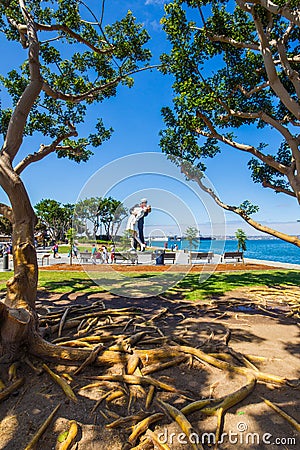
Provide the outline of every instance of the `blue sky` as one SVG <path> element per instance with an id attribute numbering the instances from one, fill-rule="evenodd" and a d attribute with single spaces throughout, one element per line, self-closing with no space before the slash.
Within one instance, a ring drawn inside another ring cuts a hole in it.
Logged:
<path id="1" fill-rule="evenodd" d="M 112 162 L 127 155 L 152 152 L 160 153 L 159 142 L 159 132 L 163 127 L 161 108 L 172 103 L 172 78 L 161 74 L 155 70 L 151 72 L 143 72 L 135 76 L 135 86 L 131 89 L 120 87 L 117 96 L 91 108 L 85 124 L 79 129 L 81 136 L 92 128 L 93 121 L 96 116 L 102 117 L 106 126 L 115 128 L 112 138 L 100 147 L 87 163 L 78 164 L 64 159 L 58 160 L 54 154 L 41 161 L 28 167 L 22 176 L 33 204 L 44 198 L 53 198 L 63 203 L 76 201 L 82 190 L 99 169 Z M 237 205 L 247 199 L 260 206 L 260 211 L 252 217 L 256 220 L 273 225 L 279 229 L 294 234 L 300 234 L 300 223 L 296 223 L 300 216 L 298 206 L 295 200 L 281 194 L 277 195 L 270 191 L 252 183 L 246 164 L 250 156 L 228 148 L 224 148 L 221 154 L 211 161 L 207 161 L 207 175 L 223 200 L 228 203 Z M 112 190 L 115 197 L 123 201 L 137 201 L 142 193 L 148 197 L 154 209 L 151 217 L 148 221 L 148 232 L 155 228 L 163 229 L 165 233 L 172 232 L 171 221 L 168 229 L 168 213 L 163 212 L 168 200 L 162 201 L 163 196 L 156 190 L 156 184 L 163 192 L 163 186 L 152 176 L 139 177 L 138 174 L 147 174 L 147 169 L 142 158 L 138 158 L 131 163 L 136 166 L 136 176 L 128 180 L 125 191 L 123 186 Z M 154 54 L 152 64 L 158 63 L 160 53 L 169 49 L 164 34 L 159 24 L 165 2 L 160 0 L 142 0 L 122 1 L 112 0 L 106 2 L 108 11 L 106 20 L 120 18 L 130 8 L 139 21 L 144 23 L 151 36 L 150 46 Z M 199 205 L 198 201 L 178 188 L 179 192 L 174 192 L 195 214 L 203 234 L 209 234 L 211 226 L 204 207 Z M 11 70 L 15 63 L 24 59 L 24 50 L 16 43 L 5 46 L 2 42 L 1 48 L 6 50 L 6 57 L 2 57 L 0 63 L 1 73 Z M 258 234 L 233 214 L 226 214 L 227 234 L 233 234 L 236 229 L 241 227 L 249 234 Z M 24 139 L 22 154 L 37 150 L 42 142 L 47 144 L 42 137 Z M 244 127 L 240 134 L 240 141 L 254 144 L 262 140 L 250 127 Z M 266 134 L 263 139 L 277 147 L 280 138 Z M 122 159 L 112 168 L 122 176 Z M 2 91 L 2 102 L 7 105 L 7 99 Z M 184 229 L 185 217 L 179 218 Z M 0 201 L 5 201 L 5 196 L 1 192 Z"/>

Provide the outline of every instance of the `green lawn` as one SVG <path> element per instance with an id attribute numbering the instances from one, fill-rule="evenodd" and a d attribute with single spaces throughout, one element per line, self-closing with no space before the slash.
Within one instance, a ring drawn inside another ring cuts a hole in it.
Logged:
<path id="1" fill-rule="evenodd" d="M 83 252 L 87 250 L 90 251 L 91 251 L 92 245 L 90 244 L 82 244 L 77 246 L 79 252 Z M 60 246 L 59 244 L 59 253 L 69 253 L 70 249 L 70 245 L 61 244 Z"/>
<path id="2" fill-rule="evenodd" d="M 177 295 L 188 300 L 196 300 L 208 298 L 214 295 L 220 296 L 231 290 L 246 287 L 262 285 L 273 286 L 283 285 L 300 286 L 300 271 L 289 271 L 273 270 L 271 271 L 266 271 L 215 273 L 211 275 L 208 279 L 202 282 L 198 274 L 188 274 L 174 287 L 164 294 Z M 40 271 L 39 278 L 39 287 L 45 289 L 50 293 L 80 292 L 84 293 L 103 292 L 104 290 L 90 279 L 85 272 L 51 271 Z M 6 281 L 12 276 L 12 272 L 0 272 L 0 291 L 4 291 Z M 128 274 L 127 272 L 127 276 L 140 278 L 143 277 L 148 278 L 155 277 L 155 273 L 138 274 L 134 273 Z"/>
<path id="3" fill-rule="evenodd" d="M 177 293 L 184 298 L 188 300 L 197 300 L 207 298 L 214 296 L 222 296 L 228 291 L 249 286 L 258 286 L 262 285 L 267 286 L 277 286 L 281 285 L 298 286 L 300 285 L 300 271 L 288 271 L 274 270 L 268 271 L 226 272 L 216 272 L 206 280 L 202 282 L 199 279 L 199 274 L 188 274 L 179 284 L 169 291 L 172 294 Z"/>
<path id="4" fill-rule="evenodd" d="M 39 276 L 39 288 L 45 289 L 51 293 L 82 292 L 86 293 L 95 292 L 101 292 L 104 290 L 93 282 L 88 276 L 85 272 L 61 271 L 40 271 Z M 5 290 L 5 282 L 12 276 L 12 272 L 2 272 L 0 275 L 0 291 Z"/>

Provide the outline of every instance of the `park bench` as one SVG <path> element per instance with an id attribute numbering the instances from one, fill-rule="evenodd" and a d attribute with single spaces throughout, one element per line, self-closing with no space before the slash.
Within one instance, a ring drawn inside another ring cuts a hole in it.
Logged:
<path id="1" fill-rule="evenodd" d="M 164 262 L 168 261 L 172 261 L 173 265 L 175 263 L 176 257 L 176 252 L 164 252 Z M 152 261 L 156 260 L 156 259 L 159 255 L 157 253 L 153 252 L 151 255 L 151 259 Z"/>
<path id="2" fill-rule="evenodd" d="M 87 251 L 85 252 L 81 252 L 79 256 L 79 262 L 81 263 L 85 263 L 92 262 L 91 254 L 92 253 Z"/>
<path id="3" fill-rule="evenodd" d="M 236 251 L 238 252 L 224 252 L 222 256 L 221 257 L 221 262 L 225 262 L 226 259 L 234 259 L 238 261 L 238 262 L 243 261 L 243 252 Z"/>
<path id="4" fill-rule="evenodd" d="M 213 252 L 190 252 L 189 254 L 188 263 L 191 264 L 198 262 L 196 261 L 207 260 L 209 264 L 212 260 L 214 255 Z"/>
<path id="5" fill-rule="evenodd" d="M 118 261 L 126 263 L 137 264 L 138 264 L 138 256 L 136 252 L 126 251 L 124 252 L 115 252 L 114 259 L 114 260 L 117 264 Z"/>
<path id="6" fill-rule="evenodd" d="M 44 261 L 48 266 L 50 263 L 49 259 L 51 255 L 49 254 L 37 254 L 37 260 L 39 265 L 39 262 L 42 267 L 44 265 Z"/>

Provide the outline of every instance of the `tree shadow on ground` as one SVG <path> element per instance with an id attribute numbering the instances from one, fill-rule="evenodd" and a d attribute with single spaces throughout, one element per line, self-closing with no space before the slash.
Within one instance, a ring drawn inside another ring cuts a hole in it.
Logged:
<path id="1" fill-rule="evenodd" d="M 300 276 L 298 271 L 276 271 L 260 273 L 262 272 L 249 272 L 213 273 L 206 280 L 207 274 L 202 274 L 202 275 L 190 273 L 172 289 L 172 295 L 178 295 L 180 299 L 186 297 L 188 293 L 196 293 L 199 298 L 221 296 L 226 292 L 236 288 L 259 285 L 272 286 L 276 285 L 299 286 L 300 284 Z M 190 298 L 191 299 L 195 299 L 195 296 Z"/>

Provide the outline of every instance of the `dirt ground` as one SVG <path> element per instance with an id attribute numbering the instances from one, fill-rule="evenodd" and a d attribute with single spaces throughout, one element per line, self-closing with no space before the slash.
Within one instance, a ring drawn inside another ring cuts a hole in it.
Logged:
<path id="1" fill-rule="evenodd" d="M 289 422 L 263 402 L 263 397 L 273 402 L 299 422 L 299 377 L 300 373 L 299 306 L 300 288 L 268 286 L 235 290 L 221 297 L 192 304 L 179 298 L 160 296 L 141 299 L 131 299 L 103 293 L 85 295 L 81 293 L 48 295 L 44 290 L 39 292 L 38 306 L 41 328 L 47 339 L 61 342 L 81 339 L 81 345 L 91 350 L 102 341 L 105 348 L 99 351 L 100 365 L 93 364 L 74 376 L 76 366 L 47 362 L 48 366 L 56 373 L 68 379 L 78 401 L 73 403 L 45 371 L 38 375 L 24 360 L 17 371 L 17 377 L 25 376 L 24 384 L 0 404 L 0 449 L 11 450 L 24 449 L 43 422 L 59 403 L 60 408 L 40 439 L 37 450 L 60 449 L 62 444 L 57 443 L 58 436 L 69 428 L 70 420 L 76 420 L 79 426 L 78 434 L 70 449 L 86 450 L 157 449 L 187 450 L 193 447 L 191 443 L 199 439 L 205 449 L 212 448 L 218 418 L 197 411 L 187 416 L 195 435 L 184 436 L 180 427 L 161 405 L 160 400 L 174 406 L 178 410 L 196 400 L 218 398 L 232 393 L 249 384 L 249 374 L 255 372 L 255 368 L 249 369 L 248 376 L 224 368 L 220 369 L 182 350 L 189 348 L 202 351 L 207 355 L 219 356 L 232 366 L 241 367 L 252 363 L 262 372 L 282 377 L 282 383 L 259 381 L 245 399 L 229 408 L 224 417 L 223 442 L 217 446 L 221 449 L 245 448 L 254 449 L 295 449 L 300 447 L 300 436 Z M 137 359 L 138 365 L 133 375 L 142 375 L 164 384 L 156 386 L 152 403 L 146 408 L 146 398 L 151 390 L 149 380 L 141 385 L 113 380 L 95 380 L 90 377 L 108 374 L 121 375 L 129 372 Z M 146 427 L 140 438 L 131 437 L 132 425 L 155 413 L 161 413 L 157 421 Z M 135 419 L 113 429 L 106 426 L 118 418 L 135 415 Z M 56 337 L 62 314 L 69 308 L 61 339 Z M 0 378 L 8 386 L 8 366 L 1 365 Z M 113 365 L 101 359 L 106 350 L 115 355 Z M 81 325 L 68 329 L 68 323 L 75 322 L 78 317 Z M 146 372 L 158 360 L 160 364 L 155 372 Z M 29 357 L 35 367 L 40 368 L 42 361 Z M 163 364 L 167 361 L 175 364 L 167 369 Z M 133 335 L 138 340 L 126 346 Z M 88 316 L 89 312 L 96 313 L 96 320 Z M 159 443 L 153 444 L 153 430 Z M 99 383 L 91 388 L 83 388 L 91 383 Z M 92 335 L 99 340 L 90 341 Z"/>

